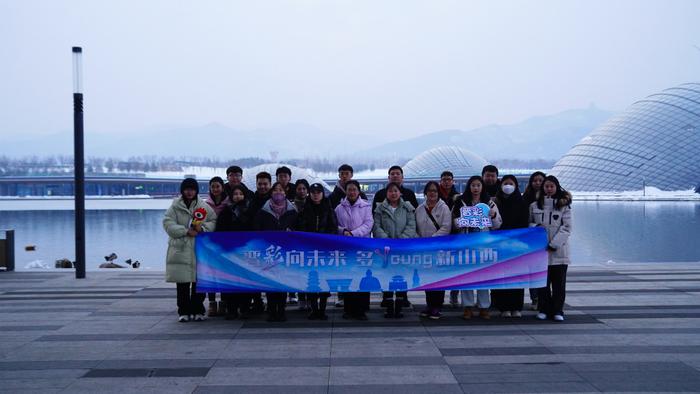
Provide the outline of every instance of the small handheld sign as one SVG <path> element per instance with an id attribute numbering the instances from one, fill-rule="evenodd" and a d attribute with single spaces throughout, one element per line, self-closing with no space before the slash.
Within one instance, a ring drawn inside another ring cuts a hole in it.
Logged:
<path id="1" fill-rule="evenodd" d="M 490 207 L 486 204 L 480 203 L 473 206 L 463 206 L 460 210 L 461 217 L 458 221 L 458 226 L 461 228 L 478 228 L 482 229 L 493 226 L 490 216 Z"/>

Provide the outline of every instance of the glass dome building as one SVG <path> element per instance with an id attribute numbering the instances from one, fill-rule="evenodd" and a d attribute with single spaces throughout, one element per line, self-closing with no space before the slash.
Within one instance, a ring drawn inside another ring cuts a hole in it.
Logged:
<path id="1" fill-rule="evenodd" d="M 487 163 L 485 159 L 465 149 L 451 146 L 443 146 L 428 150 L 418 155 L 403 166 L 404 174 L 405 177 L 432 177 L 438 179 L 443 171 L 448 170 L 452 172 L 455 177 L 466 177 L 474 175 L 480 175 L 482 169 Z"/>
<path id="2" fill-rule="evenodd" d="M 700 183 L 700 83 L 686 83 L 663 91 L 636 102 L 623 112 L 607 121 L 585 137 L 557 162 L 551 171 L 560 181 L 564 188 L 574 191 L 631 191 L 642 190 L 644 186 L 652 186 L 662 190 L 687 190 L 696 188 Z"/>

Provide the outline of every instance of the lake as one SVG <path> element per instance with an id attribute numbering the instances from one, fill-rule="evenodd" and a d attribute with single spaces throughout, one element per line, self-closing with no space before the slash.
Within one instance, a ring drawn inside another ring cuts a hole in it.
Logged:
<path id="1" fill-rule="evenodd" d="M 570 241 L 573 264 L 617 262 L 657 262 L 692 261 L 700 263 L 700 201 L 650 202 L 575 202 L 573 207 L 574 225 Z M 93 270 L 106 260 L 102 257 L 114 252 L 118 255 L 117 263 L 129 259 L 141 261 L 144 270 L 163 270 L 168 238 L 160 225 L 166 208 L 171 202 L 167 200 L 136 201 L 88 201 L 86 217 L 87 269 Z M 56 259 L 63 258 L 74 259 L 74 223 L 72 210 L 50 210 L 50 201 L 23 202 L 22 208 L 12 201 L 0 201 L 0 229 L 15 229 L 16 270 L 25 270 L 28 263 L 38 260 L 52 268 Z M 25 245 L 36 245 L 36 251 L 25 251 Z"/>

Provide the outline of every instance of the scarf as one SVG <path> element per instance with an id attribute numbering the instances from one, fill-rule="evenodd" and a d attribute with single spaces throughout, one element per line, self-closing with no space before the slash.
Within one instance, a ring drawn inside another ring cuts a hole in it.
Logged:
<path id="1" fill-rule="evenodd" d="M 279 204 L 275 203 L 274 199 L 271 198 L 269 201 L 270 203 L 270 207 L 274 214 L 277 219 L 278 217 L 278 219 L 285 213 L 286 209 L 287 200 L 286 199 L 282 200 Z"/>

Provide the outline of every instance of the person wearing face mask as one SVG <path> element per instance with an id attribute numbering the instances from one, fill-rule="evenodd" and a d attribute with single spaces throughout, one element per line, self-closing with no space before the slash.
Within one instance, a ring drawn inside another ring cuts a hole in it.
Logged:
<path id="1" fill-rule="evenodd" d="M 523 198 L 524 202 L 526 215 L 529 215 L 529 208 L 531 204 L 537 200 L 539 190 L 546 176 L 543 172 L 537 171 L 532 173 L 530 177 L 527 185 L 523 194 Z M 538 295 L 539 289 L 533 288 L 528 290 L 531 302 L 530 309 L 537 311 L 538 309 Z"/>
<path id="2" fill-rule="evenodd" d="M 336 234 L 338 226 L 336 216 L 329 201 L 325 196 L 323 186 L 319 183 L 313 183 L 309 189 L 309 196 L 304 207 L 302 214 L 300 214 L 297 229 L 299 231 L 330 234 Z M 311 312 L 308 317 L 311 320 L 327 320 L 326 310 L 327 300 L 330 296 L 330 292 L 317 292 L 313 293 L 306 293 L 307 301 L 311 308 Z"/>
<path id="3" fill-rule="evenodd" d="M 271 197 L 256 214 L 253 221 L 253 231 L 295 231 L 298 217 L 296 209 L 293 203 L 286 199 L 286 191 L 284 187 L 281 183 L 277 182 L 271 187 Z M 286 321 L 285 309 L 287 294 L 286 292 L 266 292 L 268 303 L 269 322 L 281 322 Z"/>
<path id="4" fill-rule="evenodd" d="M 484 186 L 484 182 L 480 176 L 472 176 L 468 181 L 464 191 L 460 198 L 455 204 L 452 211 L 453 227 L 453 233 L 462 234 L 487 231 L 499 229 L 502 223 L 501 217 L 497 206 L 489 197 Z M 474 206 L 480 203 L 488 204 L 490 209 L 489 213 L 493 226 L 484 228 L 472 227 L 460 227 L 459 222 L 462 207 Z M 489 289 L 477 289 L 476 305 L 479 309 L 479 316 L 484 319 L 490 319 L 489 309 L 490 307 L 490 296 Z M 475 306 L 474 289 L 460 290 L 463 308 L 463 319 L 468 320 L 473 316 L 472 308 Z"/>
<path id="5" fill-rule="evenodd" d="M 528 217 L 524 201 L 521 195 L 516 177 L 512 175 L 505 175 L 501 180 L 500 185 L 500 189 L 496 195 L 495 201 L 502 219 L 501 230 L 523 228 L 528 228 Z M 520 318 L 522 314 L 524 295 L 524 289 L 495 289 L 491 291 L 492 305 L 501 312 L 501 317 L 511 317 Z"/>
<path id="6" fill-rule="evenodd" d="M 250 229 L 249 225 L 248 212 L 250 201 L 245 197 L 246 189 L 240 184 L 230 186 L 230 198 L 231 204 L 223 210 L 221 214 L 217 217 L 216 232 L 226 232 L 247 231 Z M 222 293 L 222 300 L 224 305 L 223 312 L 227 321 L 237 318 L 246 319 L 250 312 L 250 307 L 253 300 L 254 293 Z"/>
<path id="7" fill-rule="evenodd" d="M 558 322 L 564 321 L 563 309 L 565 301 L 567 268 L 570 262 L 568 241 L 572 230 L 571 194 L 561 187 L 557 178 L 551 175 L 546 177 L 539 192 L 537 200 L 530 205 L 529 225 L 542 227 L 546 229 L 549 243 L 547 247 L 548 259 L 547 286 L 539 290 L 539 312 L 536 317 L 541 321 L 550 318 Z"/>
<path id="8" fill-rule="evenodd" d="M 371 210 L 371 204 L 366 200 L 361 198 L 360 185 L 356 180 L 349 180 L 345 185 L 346 197 L 341 200 L 339 205 L 335 209 L 338 222 L 338 234 L 346 236 L 357 237 L 370 237 L 374 221 Z M 343 319 L 349 319 L 354 318 L 360 320 L 368 320 L 366 313 L 369 309 L 370 303 L 370 292 L 351 292 L 349 293 L 343 293 L 344 301 L 344 310 Z"/>
<path id="9" fill-rule="evenodd" d="M 386 199 L 379 203 L 374 211 L 374 217 L 373 234 L 375 238 L 413 238 L 417 237 L 416 228 L 415 209 L 410 202 L 405 202 L 401 196 L 401 190 L 399 184 L 391 182 L 386 186 Z M 383 294 L 382 306 L 386 308 L 385 318 L 403 318 L 402 308 L 407 300 L 407 291 L 385 291 Z"/>
<path id="10" fill-rule="evenodd" d="M 198 197 L 199 186 L 196 180 L 192 178 L 188 178 L 182 181 L 180 188 L 181 195 L 173 200 L 163 219 L 163 227 L 169 238 L 166 259 L 166 282 L 176 283 L 177 292 L 178 322 L 201 321 L 205 319 L 204 294 L 196 292 L 196 260 L 194 247 L 195 243 L 195 237 L 202 232 L 215 230 L 216 214 L 211 207 Z M 196 210 L 202 209 L 207 213 L 203 222 L 193 224 L 193 216 Z"/>
<path id="11" fill-rule="evenodd" d="M 416 210 L 416 224 L 419 237 L 433 237 L 450 235 L 452 227 L 451 213 L 448 206 L 439 196 L 439 184 L 434 181 L 428 181 L 424 189 L 425 200 Z M 437 320 L 442 317 L 441 311 L 446 291 L 425 291 L 427 308 L 420 313 L 421 317 Z"/>

